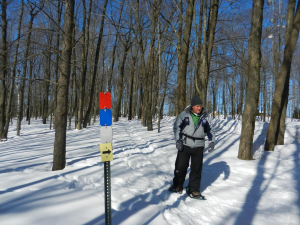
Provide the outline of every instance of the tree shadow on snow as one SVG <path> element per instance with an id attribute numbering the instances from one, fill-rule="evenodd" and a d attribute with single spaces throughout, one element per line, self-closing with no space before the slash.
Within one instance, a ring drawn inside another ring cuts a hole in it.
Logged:
<path id="1" fill-rule="evenodd" d="M 251 188 L 248 193 L 246 197 L 245 202 L 234 224 L 237 225 L 243 224 L 245 225 L 249 225 L 253 224 L 253 220 L 255 215 L 257 211 L 258 204 L 261 198 L 265 192 L 268 188 L 271 182 L 274 178 L 277 170 L 280 163 L 280 151 L 278 154 L 278 159 L 271 176 L 268 178 L 264 178 L 265 168 L 268 156 L 274 152 L 269 152 L 265 151 L 261 158 L 257 166 L 257 174 L 254 180 Z M 300 185 L 299 172 L 298 174 L 299 168 L 299 158 L 300 146 L 299 142 L 296 138 L 294 142 L 298 149 L 293 153 L 295 167 L 293 171 L 294 171 L 294 180 L 297 182 L 295 187 L 298 192 L 298 197 L 296 200 L 296 205 L 298 205 L 298 209 L 300 213 Z M 260 137 L 261 138 L 266 135 L 261 134 L 257 139 L 258 142 L 261 143 Z M 300 136 L 300 128 L 298 127 L 296 136 Z M 228 218 L 233 216 L 231 213 Z M 265 123 L 264 126 L 265 129 Z"/>
<path id="2" fill-rule="evenodd" d="M 295 166 L 293 175 L 294 179 L 296 182 L 296 189 L 298 192 L 298 198 L 296 200 L 296 204 L 298 207 L 299 215 L 300 213 L 300 177 L 299 173 L 300 167 L 300 158 L 299 160 L 300 152 L 300 126 L 297 126 L 296 135 L 295 141 L 294 142 L 297 147 L 297 149 L 294 153 L 293 155 L 294 159 L 294 164 Z"/>
<path id="3" fill-rule="evenodd" d="M 261 132 L 256 139 L 253 144 L 253 150 L 252 154 L 253 152 L 253 156 L 255 152 L 260 149 L 260 146 L 264 145 L 266 137 L 266 131 L 268 130 L 269 124 L 270 123 L 264 122 L 263 127 L 261 131 Z"/>
<path id="4" fill-rule="evenodd" d="M 278 159 L 271 176 L 269 178 L 265 178 L 264 176 L 266 163 L 268 156 L 273 153 L 271 152 L 267 152 L 265 151 L 259 162 L 257 166 L 257 174 L 252 183 L 252 187 L 251 188 L 248 192 L 243 206 L 242 209 L 235 222 L 235 225 L 243 224 L 248 225 L 253 224 L 253 220 L 255 215 L 257 211 L 258 204 L 261 198 L 265 192 L 268 188 L 271 182 L 274 178 L 278 167 L 280 163 L 280 152 L 278 155 Z M 264 182 L 267 181 L 267 183 Z"/>
<path id="5" fill-rule="evenodd" d="M 169 199 L 170 195 L 178 195 L 175 193 L 170 193 L 167 189 L 169 185 L 165 183 L 162 188 L 166 189 L 159 193 L 159 189 L 152 190 L 152 192 L 136 196 L 135 197 L 124 202 L 120 206 L 121 208 L 125 208 L 121 211 L 117 211 L 112 209 L 111 213 L 112 215 L 112 224 L 119 224 L 123 222 L 132 216 L 136 214 L 149 206 L 158 205 L 162 204 Z M 184 194 L 179 195 L 175 202 L 171 205 L 166 204 L 164 208 L 160 209 L 151 216 L 145 222 L 141 221 L 136 221 L 136 224 L 140 224 L 147 225 L 151 223 L 156 217 L 163 213 L 166 209 L 175 208 L 179 206 L 180 202 L 185 200 L 188 196 Z M 84 224 L 86 225 L 96 225 L 105 224 L 105 213 L 99 216 Z M 147 200 L 150 194 L 153 196 L 151 200 Z"/>
<path id="6" fill-rule="evenodd" d="M 168 200 L 171 194 L 167 189 L 170 184 L 169 183 L 165 183 L 163 188 L 166 188 L 162 192 L 158 194 L 158 192 L 162 188 L 153 190 L 151 193 L 147 193 L 135 197 L 122 203 L 120 207 L 125 207 L 125 209 L 121 211 L 112 210 L 112 224 L 119 224 L 123 222 L 130 217 L 142 210 L 151 205 L 157 205 L 163 203 Z M 208 165 L 212 160 L 227 151 L 235 142 L 239 140 L 239 137 L 231 143 L 225 148 L 221 151 L 212 153 L 208 159 L 204 161 L 203 166 L 202 180 L 201 191 L 204 191 L 207 187 L 211 185 L 217 180 L 220 175 L 224 174 L 224 180 L 228 178 L 230 174 L 230 169 L 226 162 L 222 161 Z M 150 224 L 155 218 L 161 214 L 163 214 L 165 210 L 169 210 L 173 208 L 177 208 L 181 201 L 185 201 L 188 196 L 186 194 L 178 195 L 177 200 L 171 205 L 166 204 L 164 208 L 159 210 L 151 216 L 146 222 L 136 221 L 141 224 Z M 92 225 L 105 224 L 105 215 L 103 214 L 88 222 L 86 225 Z M 157 200 L 146 201 L 150 194 L 152 194 Z M 189 180 L 186 178 L 185 184 L 187 185 Z M 138 154 L 146 154 L 144 153 L 135 153 L 131 155 Z"/>
<path id="7" fill-rule="evenodd" d="M 204 191 L 210 186 L 223 174 L 224 174 L 223 180 L 227 180 L 229 178 L 230 174 L 230 168 L 225 161 L 220 161 L 222 162 L 217 162 L 204 167 L 203 166 L 202 175 L 200 190 L 202 192 Z"/>

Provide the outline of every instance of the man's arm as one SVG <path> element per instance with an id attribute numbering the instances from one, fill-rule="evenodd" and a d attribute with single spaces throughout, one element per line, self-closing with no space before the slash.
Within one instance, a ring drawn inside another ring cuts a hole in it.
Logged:
<path id="1" fill-rule="evenodd" d="M 182 118 L 182 114 L 179 114 L 179 115 L 176 119 L 175 123 L 173 125 L 173 129 L 175 140 L 175 142 L 179 140 L 181 137 L 180 132 L 181 134 L 182 128 L 181 130 L 182 126 L 182 122 L 183 124 Z"/>
<path id="2" fill-rule="evenodd" d="M 206 129 L 209 142 L 215 142 L 215 132 L 212 124 L 212 120 L 211 117 L 207 117 L 207 129 Z"/>

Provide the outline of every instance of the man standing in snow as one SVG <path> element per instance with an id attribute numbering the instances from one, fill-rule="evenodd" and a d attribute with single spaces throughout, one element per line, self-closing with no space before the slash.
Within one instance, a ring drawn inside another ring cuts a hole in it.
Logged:
<path id="1" fill-rule="evenodd" d="M 173 129 L 176 142 L 176 147 L 178 150 L 175 166 L 173 184 L 168 191 L 182 193 L 184 183 L 190 159 L 191 157 L 191 169 L 189 177 L 189 183 L 186 189 L 189 196 L 193 198 L 204 198 L 200 192 L 200 186 L 202 169 L 203 159 L 203 155 L 205 144 L 205 135 L 207 134 L 209 142 L 209 152 L 211 152 L 214 148 L 215 135 L 211 119 L 207 115 L 203 107 L 202 108 L 203 103 L 199 96 L 194 96 L 191 101 L 191 105 L 185 109 L 182 113 L 180 113 L 175 122 Z"/>

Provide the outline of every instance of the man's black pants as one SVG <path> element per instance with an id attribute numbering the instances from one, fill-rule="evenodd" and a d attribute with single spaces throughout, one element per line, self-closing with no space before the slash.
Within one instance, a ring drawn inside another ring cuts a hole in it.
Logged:
<path id="1" fill-rule="evenodd" d="M 203 153 L 204 147 L 199 147 L 193 148 L 184 145 L 183 151 L 178 151 L 177 158 L 175 164 L 174 177 L 173 181 L 173 185 L 177 187 L 183 187 L 184 182 L 188 167 L 189 167 L 189 161 L 191 157 L 191 167 L 190 165 L 191 170 L 189 176 L 189 187 L 191 192 L 196 191 L 200 192 L 200 186 L 202 169 L 203 159 Z"/>

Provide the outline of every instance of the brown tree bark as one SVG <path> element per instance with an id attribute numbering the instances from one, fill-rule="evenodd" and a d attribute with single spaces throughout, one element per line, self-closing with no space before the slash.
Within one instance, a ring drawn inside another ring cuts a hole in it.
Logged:
<path id="1" fill-rule="evenodd" d="M 279 125 L 278 137 L 275 137 L 275 139 L 277 139 L 276 145 L 283 145 L 284 143 L 285 124 L 287 107 L 288 102 L 289 90 L 289 78 L 287 78 L 284 89 L 282 99 L 283 97 L 283 107 L 280 118 Z M 287 15 L 286 34 L 285 38 L 286 44 L 287 46 L 287 43 L 290 38 L 293 25 L 293 23 L 295 8 L 296 0 L 290 0 L 289 2 Z M 290 75 L 287 76 L 290 77 Z M 275 134 L 277 133 L 276 131 Z"/>
<path id="2" fill-rule="evenodd" d="M 57 26 L 57 30 L 60 30 L 61 19 L 62 11 L 63 4 L 62 4 L 61 0 L 57 2 L 57 21 L 56 19 Z M 55 82 L 58 83 L 59 71 L 59 52 L 58 50 L 56 54 L 55 69 Z M 57 104 L 57 85 L 55 85 L 54 96 L 54 122 L 53 129 L 55 129 L 55 111 Z M 56 49 L 59 49 L 60 41 L 60 32 L 57 32 L 56 37 Z M 74 31 L 75 33 L 75 30 Z"/>
<path id="3" fill-rule="evenodd" d="M 66 130 L 67 122 L 68 104 L 68 100 L 69 80 L 71 69 L 72 42 L 72 37 L 74 22 L 73 24 L 74 12 L 75 0 L 65 0 L 65 13 L 64 18 L 63 37 L 61 58 L 60 67 L 60 74 L 58 82 L 58 86 L 57 101 L 55 125 L 56 128 L 55 133 L 54 151 L 53 158 L 53 164 L 52 171 L 65 169 L 66 144 Z"/>
<path id="4" fill-rule="evenodd" d="M 261 56 L 261 39 L 262 33 L 263 11 L 264 0 L 253 0 L 253 6 L 251 23 L 251 27 L 248 44 L 249 59 L 248 70 L 248 76 L 252 78 L 248 80 L 246 91 L 245 107 L 242 119 L 242 130 L 238 154 L 238 158 L 244 160 L 252 160 L 253 137 L 254 133 L 255 125 L 255 121 L 259 97 L 260 87 L 260 78 Z"/>
<path id="5" fill-rule="evenodd" d="M 284 145 L 284 141 L 285 125 L 287 106 L 288 102 L 289 88 L 289 78 L 287 78 L 284 89 L 282 98 L 283 103 L 283 107 L 282 109 L 278 126 L 278 133 L 276 130 L 275 134 L 276 145 Z M 286 46 L 290 38 L 293 25 L 294 16 L 296 0 L 290 0 L 289 2 L 287 16 L 285 40 L 285 44 Z M 290 77 L 290 74 L 288 74 L 288 77 Z"/>
<path id="6" fill-rule="evenodd" d="M 289 0 L 288 10 L 288 14 L 286 30 L 286 43 L 284 51 L 284 56 L 283 60 L 275 87 L 275 91 L 272 103 L 272 107 L 271 120 L 269 125 L 265 147 L 265 151 L 274 151 L 275 144 L 283 144 L 285 127 L 285 123 L 286 109 L 288 99 L 291 64 L 293 56 L 296 46 L 298 40 L 300 25 L 300 7 L 298 1 L 296 13 L 294 14 L 296 0 Z"/>

